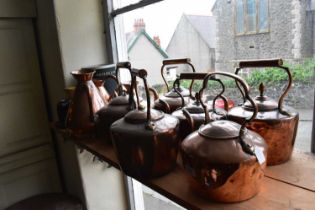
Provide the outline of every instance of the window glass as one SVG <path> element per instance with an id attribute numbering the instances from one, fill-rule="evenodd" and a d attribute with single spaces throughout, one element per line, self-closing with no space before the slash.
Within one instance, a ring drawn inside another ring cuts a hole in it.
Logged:
<path id="1" fill-rule="evenodd" d="M 237 34 L 245 33 L 244 32 L 244 9 L 243 0 L 237 0 L 236 3 L 236 30 Z"/>
<path id="2" fill-rule="evenodd" d="M 256 1 L 254 0 L 247 0 L 247 31 L 250 32 L 256 31 Z"/>
<path id="3" fill-rule="evenodd" d="M 259 31 L 267 31 L 268 29 L 268 0 L 260 0 L 259 3 Z"/>

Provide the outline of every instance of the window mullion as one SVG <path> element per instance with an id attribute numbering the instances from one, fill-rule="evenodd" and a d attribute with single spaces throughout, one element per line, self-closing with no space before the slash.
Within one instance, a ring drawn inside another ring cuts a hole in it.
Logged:
<path id="1" fill-rule="evenodd" d="M 255 0 L 256 8 L 256 33 L 259 33 L 260 29 L 259 18 L 260 18 L 259 15 L 260 17 L 259 2 L 261 0 Z"/>

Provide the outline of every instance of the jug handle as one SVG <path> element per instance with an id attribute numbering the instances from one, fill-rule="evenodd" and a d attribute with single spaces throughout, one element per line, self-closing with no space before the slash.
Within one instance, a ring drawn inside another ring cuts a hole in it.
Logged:
<path id="1" fill-rule="evenodd" d="M 190 58 L 181 58 L 177 59 L 167 59 L 163 60 L 163 64 L 161 68 L 161 75 L 164 82 L 167 88 L 167 92 L 171 91 L 170 90 L 169 86 L 164 76 L 164 68 L 169 65 L 174 65 L 185 64 L 190 66 L 192 70 L 192 72 L 196 72 L 194 67 L 191 62 Z M 189 87 L 190 97 L 193 98 L 192 93 L 192 88 L 194 81 L 193 79 Z"/>
<path id="2" fill-rule="evenodd" d="M 272 67 L 276 67 L 282 69 L 287 73 L 288 77 L 288 84 L 285 90 L 280 97 L 278 101 L 278 106 L 279 112 L 285 114 L 289 114 L 283 110 L 282 107 L 284 99 L 287 95 L 292 85 L 292 76 L 289 68 L 284 66 L 283 65 L 283 60 L 281 59 L 267 59 L 265 60 L 254 60 L 240 61 L 239 63 L 239 67 L 236 68 L 235 72 L 236 76 L 242 68 L 255 68 Z M 240 90 L 243 97 L 245 103 L 245 99 L 244 94 L 240 88 L 238 82 L 236 82 L 236 84 L 239 89 Z"/>
<path id="3" fill-rule="evenodd" d="M 249 94 L 250 90 L 248 85 L 240 76 L 226 72 L 222 72 L 218 71 L 216 72 L 210 73 L 204 78 L 203 85 L 200 91 L 199 92 L 200 97 L 202 97 L 204 89 L 206 89 L 208 82 L 209 79 L 213 79 L 215 75 L 219 75 L 229 77 L 233 79 L 241 85 L 243 89 L 244 96 L 251 104 L 254 108 L 253 114 L 250 118 L 246 118 L 244 122 L 242 123 L 239 134 L 239 140 L 242 147 L 243 151 L 249 154 L 254 155 L 254 153 L 251 148 L 251 146 L 246 144 L 242 138 L 246 130 L 246 125 L 252 121 L 256 116 L 258 111 L 257 106 L 254 101 L 250 96 Z M 209 115 L 207 106 L 201 101 L 201 103 L 205 111 L 205 124 L 206 124 L 211 121 L 210 120 L 210 116 Z"/>

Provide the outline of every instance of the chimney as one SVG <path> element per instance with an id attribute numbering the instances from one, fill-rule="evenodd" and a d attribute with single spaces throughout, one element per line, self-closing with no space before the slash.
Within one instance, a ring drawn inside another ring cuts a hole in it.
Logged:
<path id="1" fill-rule="evenodd" d="M 159 47 L 161 46 L 161 42 L 159 36 L 154 36 L 153 39 Z"/>
<path id="2" fill-rule="evenodd" d="M 134 25 L 134 32 L 138 32 L 142 30 L 145 30 L 145 24 L 143 18 L 139 18 L 141 19 L 135 19 L 134 23 L 133 27 Z"/>

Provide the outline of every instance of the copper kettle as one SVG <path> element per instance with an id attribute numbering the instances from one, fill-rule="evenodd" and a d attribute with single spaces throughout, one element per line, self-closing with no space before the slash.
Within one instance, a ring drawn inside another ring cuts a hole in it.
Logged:
<path id="1" fill-rule="evenodd" d="M 112 139 L 115 151 L 122 169 L 127 175 L 137 178 L 152 178 L 161 176 L 171 171 L 176 165 L 179 141 L 178 134 L 178 120 L 173 116 L 166 114 L 161 111 L 150 108 L 150 103 L 149 90 L 146 78 L 148 73 L 143 69 L 133 69 L 132 74 L 142 78 L 147 96 L 147 105 L 145 110 L 136 109 L 127 113 L 124 118 L 119 119 L 111 125 L 111 131 Z"/>
<path id="2" fill-rule="evenodd" d="M 170 114 L 182 105 L 182 102 L 180 97 L 177 93 L 174 88 L 170 90 L 169 86 L 164 76 L 164 69 L 168 66 L 174 65 L 177 66 L 182 65 L 182 64 L 190 66 L 190 67 L 194 73 L 195 72 L 195 68 L 194 67 L 191 63 L 189 58 L 185 58 L 181 59 L 168 59 L 163 61 L 163 64 L 161 68 L 161 74 L 165 84 L 168 92 L 166 93 L 161 97 L 154 102 L 154 108 Z M 188 90 L 182 87 L 176 87 L 177 91 L 181 93 L 185 100 L 185 104 L 187 104 L 193 96 L 192 96 L 191 92 L 193 84 L 194 81 L 192 80 L 191 84 Z"/>
<path id="3" fill-rule="evenodd" d="M 177 89 L 173 88 L 178 94 L 182 98 L 182 103 L 181 107 L 172 113 L 172 115 L 178 118 L 180 122 L 180 130 L 179 134 L 182 140 L 192 132 L 196 130 L 204 123 L 205 119 L 204 109 L 201 104 L 201 99 L 198 91 L 195 95 L 195 99 L 193 102 L 186 104 L 184 102 L 184 98 L 181 94 Z M 226 98 L 223 94 L 225 87 L 220 79 L 213 79 L 221 85 L 222 89 L 221 93 L 217 95 L 214 99 L 212 103 L 207 103 L 209 114 L 211 114 L 211 119 L 213 120 L 222 119 L 226 117 L 228 108 L 228 103 Z M 174 83 L 174 87 L 177 84 L 178 87 L 180 80 L 203 80 L 208 73 L 181 73 Z M 224 103 L 224 107 L 226 111 L 214 109 L 213 107 L 216 103 L 215 102 L 219 97 Z"/>
<path id="4" fill-rule="evenodd" d="M 236 69 L 236 75 L 243 68 L 277 67 L 284 70 L 288 76 L 288 84 L 285 90 L 282 94 L 277 102 L 270 98 L 264 95 L 264 90 L 265 88 L 263 84 L 260 85 L 260 95 L 255 97 L 255 101 L 258 107 L 258 113 L 254 120 L 247 125 L 248 128 L 260 134 L 266 141 L 268 145 L 267 165 L 277 165 L 286 162 L 290 158 L 293 148 L 297 131 L 299 116 L 298 112 L 292 108 L 287 106 L 283 106 L 283 102 L 284 98 L 288 93 L 292 83 L 292 77 L 289 68 L 283 66 L 283 61 L 280 59 L 274 59 L 270 60 L 264 60 L 242 61 L 239 64 L 239 68 Z M 253 108 L 248 101 L 244 100 L 244 103 L 240 106 L 232 108 L 228 114 L 229 119 L 238 122 L 242 122 L 244 118 L 252 114 Z"/>
<path id="5" fill-rule="evenodd" d="M 106 143 L 111 143 L 110 136 L 110 127 L 112 123 L 121 118 L 132 109 L 133 109 L 135 105 L 134 98 L 134 78 L 131 78 L 131 84 L 129 90 L 124 89 L 118 79 L 112 75 L 107 76 L 113 78 L 118 84 L 118 89 L 121 94 L 114 98 L 109 102 L 107 106 L 101 109 L 97 113 L 98 118 L 97 121 L 97 137 L 104 139 Z M 130 62 L 121 62 L 116 64 L 116 73 L 121 68 L 129 69 L 129 73 L 131 70 L 131 66 Z"/>
<path id="6" fill-rule="evenodd" d="M 263 171 L 266 165 L 265 159 L 267 146 L 261 136 L 252 131 L 246 129 L 246 125 L 255 118 L 257 111 L 256 105 L 249 95 L 249 87 L 245 81 L 240 77 L 236 75 L 224 72 L 214 72 L 207 75 L 204 80 L 202 88 L 199 93 L 202 97 L 204 89 L 207 87 L 208 80 L 213 78 L 217 75 L 230 77 L 239 82 L 244 91 L 245 98 L 251 103 L 254 108 L 251 116 L 245 120 L 243 124 L 239 124 L 228 120 L 216 120 L 211 122 L 210 116 L 206 105 L 201 101 L 205 111 L 205 124 L 196 131 L 189 135 L 181 144 L 181 151 L 183 162 L 183 166 L 190 175 L 189 178 L 190 188 L 202 196 L 209 199 L 221 202 L 237 202 L 249 199 L 258 193 L 264 175 Z"/>
<path id="7" fill-rule="evenodd" d="M 66 126 L 72 132 L 70 133 L 77 137 L 93 136 L 95 132 L 96 114 L 99 110 L 105 106 L 104 100 L 101 97 L 97 88 L 92 81 L 92 78 L 95 71 L 88 69 L 73 71 L 71 73 L 73 77 L 77 80 L 77 84 L 75 90 L 74 95 L 72 99 L 68 110 Z"/>

